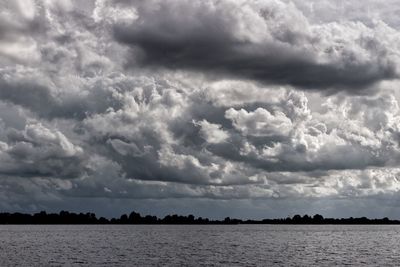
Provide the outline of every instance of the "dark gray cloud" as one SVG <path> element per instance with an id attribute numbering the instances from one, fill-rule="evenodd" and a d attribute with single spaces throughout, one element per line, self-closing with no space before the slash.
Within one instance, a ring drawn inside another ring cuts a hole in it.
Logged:
<path id="1" fill-rule="evenodd" d="M 131 66 L 146 66 L 155 68 L 162 67 L 170 69 L 186 69 L 206 72 L 217 78 L 222 76 L 254 80 L 269 84 L 269 83 L 298 86 L 307 89 L 325 90 L 330 88 L 356 90 L 368 87 L 381 80 L 398 78 L 397 60 L 387 47 L 381 46 L 381 40 L 373 33 L 387 29 L 383 27 L 369 28 L 362 24 L 350 23 L 339 25 L 326 24 L 318 25 L 310 24 L 304 16 L 293 5 L 268 1 L 264 4 L 224 1 L 199 1 L 194 3 L 190 1 L 151 1 L 147 4 L 133 4 L 137 9 L 137 19 L 131 24 L 116 24 L 113 29 L 116 40 L 132 47 L 133 58 L 126 63 Z M 346 47 L 346 43 L 352 43 L 352 48 Z M 356 36 L 348 35 L 354 31 Z"/>
<path id="2" fill-rule="evenodd" d="M 397 90 L 399 36 L 394 17 L 390 17 L 390 27 L 384 21 L 353 13 L 346 19 L 326 16 L 330 1 L 322 1 L 313 7 L 286 1 L 158 1 L 110 0 L 84 1 L 73 0 L 55 1 L 25 0 L 0 4 L 0 44 L 0 209 L 24 211 L 71 209 L 80 211 L 84 209 L 115 215 L 134 207 L 145 213 L 189 212 L 204 216 L 268 216 L 283 216 L 300 211 L 320 213 L 322 208 L 329 214 L 354 216 L 358 206 L 360 215 L 369 204 L 398 207 L 389 201 L 399 192 L 400 132 L 399 96 Z"/>
<path id="3" fill-rule="evenodd" d="M 13 79 L 7 79 L 6 76 L 10 77 L 10 72 L 0 73 L 0 97 L 3 101 L 24 107 L 35 113 L 39 116 L 49 119 L 58 118 L 70 118 L 80 120 L 91 114 L 103 113 L 109 108 L 113 108 L 118 109 L 121 105 L 118 100 L 113 97 L 113 90 L 108 87 L 107 81 L 90 82 L 81 85 L 79 96 L 68 92 L 69 88 L 65 88 L 60 92 L 56 85 L 52 84 L 48 84 L 48 81 L 42 81 L 43 77 L 39 76 L 27 77 L 29 74 L 22 73 L 17 75 L 13 74 Z M 111 86 L 114 86 L 120 90 L 124 90 L 124 85 L 117 82 Z M 72 86 L 68 84 L 63 84 L 60 86 Z"/>
<path id="4" fill-rule="evenodd" d="M 72 178 L 80 177 L 83 173 L 85 169 L 85 160 L 82 148 L 73 144 L 60 132 L 54 129 L 48 129 L 41 124 L 31 122 L 25 126 L 24 130 L 20 131 L 11 128 L 7 130 L 5 142 L 0 142 L 0 160 L 1 164 L 0 171 L 0 175 L 23 177 L 37 177 Z"/>

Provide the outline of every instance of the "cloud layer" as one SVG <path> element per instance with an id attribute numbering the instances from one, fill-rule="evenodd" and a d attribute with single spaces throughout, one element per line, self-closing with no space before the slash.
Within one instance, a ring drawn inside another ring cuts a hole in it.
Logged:
<path id="1" fill-rule="evenodd" d="M 178 0 L 160 1 L 155 0 L 141 4 L 134 2 L 137 18 L 131 23 L 114 24 L 114 35 L 117 41 L 132 47 L 132 57 L 137 59 L 134 64 L 156 67 L 160 66 L 172 69 L 190 69 L 208 72 L 218 76 L 223 75 L 269 83 L 298 86 L 307 89 L 332 88 L 354 90 L 367 87 L 381 80 L 398 78 L 397 64 L 398 60 L 397 52 L 392 50 L 398 44 L 398 33 L 385 24 L 379 23 L 369 26 L 359 22 L 312 24 L 294 4 L 277 1 L 199 1 L 195 2 Z"/>
<path id="2" fill-rule="evenodd" d="M 204 216 L 230 215 L 259 217 L 284 216 L 296 210 L 332 214 L 340 216 L 355 211 L 363 215 L 372 214 L 367 205 L 391 207 L 399 191 L 400 131 L 399 100 L 398 96 L 399 34 L 396 17 L 373 1 L 369 3 L 375 14 L 358 13 L 358 3 L 352 3 L 353 11 L 341 15 L 329 10 L 330 1 L 310 2 L 309 6 L 296 1 L 196 1 L 176 0 L 160 1 L 108 0 L 86 1 L 26 1 L 0 4 L 0 151 L 0 208 L 5 210 L 78 209 L 76 203 L 85 198 L 83 209 L 92 209 L 107 214 L 133 206 L 146 212 L 197 212 Z"/>

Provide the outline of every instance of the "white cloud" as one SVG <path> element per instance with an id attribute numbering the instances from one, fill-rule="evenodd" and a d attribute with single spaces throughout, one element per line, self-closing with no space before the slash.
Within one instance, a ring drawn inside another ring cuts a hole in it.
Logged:
<path id="1" fill-rule="evenodd" d="M 399 57 L 399 35 L 397 19 L 378 2 L 368 1 L 375 12 L 372 17 L 357 11 L 361 4 L 351 1 L 345 4 L 353 7 L 339 19 L 336 6 L 330 1 L 306 3 L 281 1 L 155 1 L 47 1 L 21 1 L 0 4 L 0 201 L 0 207 L 31 210 L 55 203 L 66 206 L 66 198 L 114 198 L 143 200 L 156 199 L 164 203 L 173 203 L 173 199 L 185 198 L 189 201 L 211 199 L 256 201 L 261 198 L 286 204 L 294 199 L 319 199 L 391 198 L 399 191 L 400 135 L 399 103 L 396 94 Z"/>
<path id="2" fill-rule="evenodd" d="M 200 135 L 209 143 L 220 143 L 225 141 L 229 138 L 229 134 L 225 131 L 221 129 L 223 127 L 222 126 L 218 124 L 214 124 L 210 123 L 206 120 L 203 120 L 199 122 L 194 122 L 195 125 L 200 126 Z"/>

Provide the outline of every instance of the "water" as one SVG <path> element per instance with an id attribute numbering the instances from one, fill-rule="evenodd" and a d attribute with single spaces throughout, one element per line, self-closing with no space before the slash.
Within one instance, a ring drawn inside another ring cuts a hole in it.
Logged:
<path id="1" fill-rule="evenodd" d="M 385 226 L 379 225 L 363 226 L 331 225 L 308 226 L 300 225 L 199 225 L 154 225 L 103 225 L 89 226 L 85 225 L 39 226 L 30 226 L 2 225 L 0 229 L 0 266 L 342 266 L 346 265 L 363 266 L 398 266 L 400 262 L 398 241 L 400 237 L 400 226 Z"/>

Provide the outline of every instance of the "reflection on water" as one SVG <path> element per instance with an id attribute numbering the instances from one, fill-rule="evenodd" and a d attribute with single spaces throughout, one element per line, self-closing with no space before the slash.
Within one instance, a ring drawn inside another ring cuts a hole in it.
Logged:
<path id="1" fill-rule="evenodd" d="M 390 225 L 271 225 L 128 225 L 67 225 L 57 226 L 39 225 L 32 226 L 0 225 L 0 266 L 198 266 L 341 266 L 345 265 L 366 266 L 398 266 L 400 259 L 398 244 L 400 236 L 400 226 Z"/>

